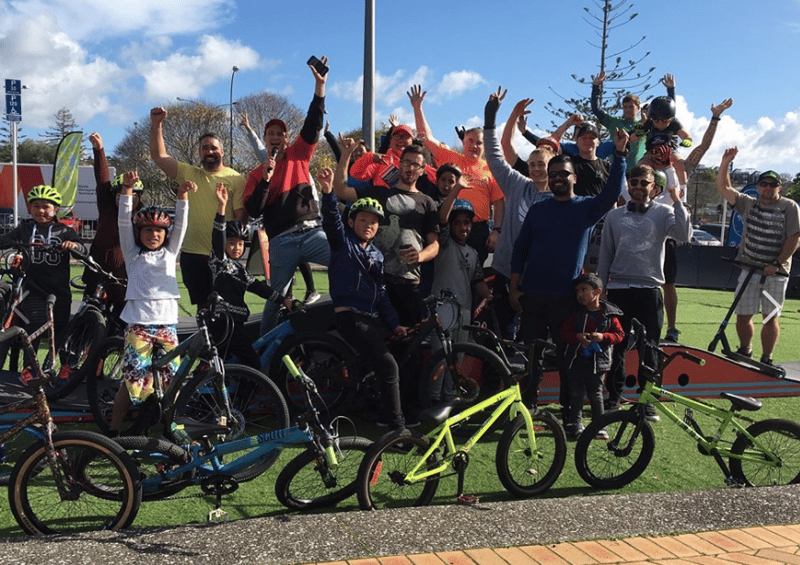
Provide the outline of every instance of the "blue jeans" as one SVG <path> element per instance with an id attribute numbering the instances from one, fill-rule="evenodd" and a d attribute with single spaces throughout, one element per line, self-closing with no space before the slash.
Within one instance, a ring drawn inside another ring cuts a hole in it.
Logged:
<path id="1" fill-rule="evenodd" d="M 305 231 L 282 234 L 270 240 L 270 286 L 285 296 L 287 292 L 293 276 L 300 263 L 311 262 L 327 266 L 330 260 L 330 248 L 325 234 L 321 227 Z M 262 336 L 275 326 L 277 316 L 278 305 L 268 300 L 264 308 L 260 331 Z"/>

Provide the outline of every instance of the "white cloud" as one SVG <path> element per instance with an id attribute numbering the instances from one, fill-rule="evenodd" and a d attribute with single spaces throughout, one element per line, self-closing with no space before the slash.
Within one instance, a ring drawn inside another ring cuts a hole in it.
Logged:
<path id="1" fill-rule="evenodd" d="M 479 74 L 471 71 L 461 70 L 463 71 L 454 71 L 446 74 L 436 86 L 434 90 L 436 100 L 444 100 L 458 96 L 465 92 L 476 88 L 487 83 Z"/>
<path id="2" fill-rule="evenodd" d="M 133 32 L 148 36 L 201 33 L 231 22 L 237 6 L 233 0 L 194 0 L 189 4 L 159 0 L 140 0 L 125 2 L 108 2 L 104 0 L 75 0 L 66 2 L 62 0 L 17 0 L 13 1 L 0 0 L 0 13 L 4 13 L 3 22 L 0 26 L 0 34 L 16 28 L 19 24 L 42 14 L 49 14 L 56 23 L 57 29 L 68 30 L 72 40 L 95 42 L 103 38 L 124 37 Z"/>
<path id="3" fill-rule="evenodd" d="M 760 117 L 755 124 L 749 125 L 739 123 L 735 120 L 736 106 L 735 101 L 733 106 L 722 115 L 712 144 L 702 161 L 703 166 L 717 167 L 724 151 L 727 147 L 737 146 L 739 150 L 734 167 L 744 169 L 768 170 L 772 169 L 793 175 L 800 171 L 800 107 L 779 117 Z M 677 96 L 677 117 L 691 134 L 695 145 L 700 143 L 710 120 L 710 109 L 697 116 L 689 110 L 683 96 Z M 691 149 L 682 149 L 681 152 L 686 156 Z"/>
<path id="4" fill-rule="evenodd" d="M 171 53 L 166 59 L 158 61 L 141 61 L 136 66 L 138 72 L 145 80 L 145 96 L 149 101 L 161 102 L 174 99 L 178 96 L 192 98 L 201 97 L 205 88 L 221 79 L 230 76 L 234 62 L 241 70 L 256 68 L 261 64 L 258 53 L 251 48 L 243 45 L 238 41 L 231 41 L 218 36 L 207 35 L 200 38 L 199 44 L 196 49 L 190 52 L 179 51 Z"/>

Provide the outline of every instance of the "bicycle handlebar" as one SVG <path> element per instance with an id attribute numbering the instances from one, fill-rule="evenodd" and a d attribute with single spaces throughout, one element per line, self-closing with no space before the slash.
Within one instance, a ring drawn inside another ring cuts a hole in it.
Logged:
<path id="1" fill-rule="evenodd" d="M 307 390 L 313 394 L 317 393 L 316 385 L 313 380 L 308 377 L 302 370 L 297 367 L 293 361 L 288 355 L 283 355 L 282 361 L 294 379 L 301 383 Z"/>

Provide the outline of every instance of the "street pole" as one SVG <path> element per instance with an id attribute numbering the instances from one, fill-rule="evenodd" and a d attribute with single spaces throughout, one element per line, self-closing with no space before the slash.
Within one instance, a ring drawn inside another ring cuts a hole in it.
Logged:
<path id="1" fill-rule="evenodd" d="M 18 121 L 12 121 L 12 169 L 13 173 L 12 177 L 13 187 L 13 227 L 17 227 L 19 214 L 18 197 L 18 151 Z"/>
<path id="2" fill-rule="evenodd" d="M 230 103 L 229 107 L 230 117 L 230 145 L 229 149 L 230 153 L 229 161 L 232 169 L 234 166 L 234 156 L 233 133 L 233 86 L 235 73 L 240 69 L 234 65 L 232 68 L 231 82 L 230 87 Z"/>
<path id="3" fill-rule="evenodd" d="M 375 34 L 375 5 L 374 0 L 365 0 L 365 17 L 363 91 L 362 122 L 362 138 L 369 151 L 375 151 L 374 140 L 375 136 L 373 119 L 374 113 L 374 94 L 373 83 L 375 68 L 374 60 L 375 54 L 374 38 Z"/>

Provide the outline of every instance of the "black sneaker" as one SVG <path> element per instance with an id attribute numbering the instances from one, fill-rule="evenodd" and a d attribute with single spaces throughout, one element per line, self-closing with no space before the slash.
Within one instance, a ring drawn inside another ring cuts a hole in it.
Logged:
<path id="1" fill-rule="evenodd" d="M 614 411 L 620 409 L 620 401 L 617 399 L 607 399 L 604 403 L 604 411 Z"/>
<path id="2" fill-rule="evenodd" d="M 749 350 L 749 351 L 740 346 L 736 351 L 737 354 L 748 358 L 752 358 L 752 349 Z"/>
<path id="3" fill-rule="evenodd" d="M 774 370 L 778 377 L 781 378 L 785 377 L 786 373 L 785 369 L 779 365 L 775 363 L 771 356 L 767 355 L 762 355 L 760 362 L 763 365 L 765 365 L 771 369 Z"/>
<path id="4" fill-rule="evenodd" d="M 649 403 L 645 405 L 645 416 L 646 420 L 651 421 L 659 421 L 660 417 L 656 411 L 653 405 Z"/>
<path id="5" fill-rule="evenodd" d="M 676 343 L 679 341 L 679 335 L 682 333 L 676 328 L 672 327 L 667 330 L 664 340 L 665 341 Z"/>

